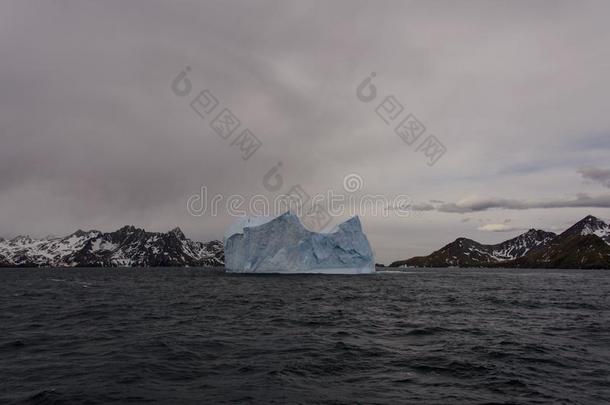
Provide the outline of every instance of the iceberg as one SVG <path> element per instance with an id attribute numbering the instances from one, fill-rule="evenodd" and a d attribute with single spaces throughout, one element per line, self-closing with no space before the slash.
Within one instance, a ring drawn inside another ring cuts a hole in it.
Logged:
<path id="1" fill-rule="evenodd" d="M 225 266 L 228 271 L 252 273 L 314 273 L 337 274 L 361 274 L 375 272 L 374 256 L 369 242 L 362 230 L 362 226 L 358 217 L 353 217 L 339 225 L 332 233 L 318 233 L 307 230 L 294 213 L 288 212 L 275 218 L 263 217 L 245 218 L 232 225 L 225 235 Z"/>

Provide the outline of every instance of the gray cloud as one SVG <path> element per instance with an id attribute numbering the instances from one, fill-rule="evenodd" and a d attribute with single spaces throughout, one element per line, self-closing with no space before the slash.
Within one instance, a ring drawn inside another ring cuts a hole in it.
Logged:
<path id="1" fill-rule="evenodd" d="M 510 226 L 505 223 L 487 223 L 489 224 L 485 224 L 478 227 L 477 230 L 491 232 L 509 232 L 522 231 L 527 230 L 527 228 L 523 228 Z"/>
<path id="2" fill-rule="evenodd" d="M 610 169 L 605 169 L 597 167 L 587 167 L 577 170 L 582 176 L 583 178 L 600 184 L 606 187 L 610 188 Z"/>
<path id="3" fill-rule="evenodd" d="M 424 203 L 415 203 L 410 207 L 415 211 L 431 211 L 435 209 L 435 208 L 432 204 Z"/>
<path id="4" fill-rule="evenodd" d="M 271 167 L 282 161 L 283 193 L 297 183 L 311 194 L 342 189 L 342 178 L 356 172 L 364 179 L 363 194 L 410 195 L 424 214 L 407 219 L 366 217 L 362 221 L 381 262 L 434 250 L 444 238 L 477 236 L 472 227 L 448 214 L 488 211 L 489 223 L 503 223 L 503 209 L 519 210 L 518 223 L 556 224 L 587 214 L 610 215 L 607 196 L 593 196 L 574 167 L 604 167 L 609 151 L 610 116 L 605 110 L 610 93 L 607 77 L 610 3 L 554 1 L 524 2 L 453 1 L 417 2 L 379 1 L 196 1 L 166 2 L 155 0 L 34 2 L 10 0 L 0 5 L 0 236 L 66 234 L 80 227 L 110 230 L 128 223 L 158 231 L 180 226 L 188 236 L 203 240 L 220 237 L 233 218 L 228 215 L 193 217 L 186 212 L 186 199 L 206 185 L 211 194 L 267 194 L 261 180 Z M 194 92 L 208 88 L 264 145 L 249 161 L 242 160 L 238 150 L 210 130 L 210 118 L 202 119 L 188 106 L 192 96 L 178 98 L 170 89 L 171 80 L 187 65 Z M 420 150 L 404 143 L 374 111 L 383 97 L 392 94 L 444 144 L 448 152 L 431 168 Z M 367 104 L 356 98 L 356 86 L 374 70 L 379 99 Z M 500 197 L 460 201 L 463 195 L 491 195 Z M 585 178 L 604 184 L 597 173 Z M 533 214 L 530 208 L 555 208 Z M 573 198 L 547 198 L 567 194 L 578 195 Z"/>
<path id="5" fill-rule="evenodd" d="M 438 212 L 455 213 L 466 213 L 484 211 L 495 209 L 524 210 L 533 209 L 556 208 L 610 208 L 610 194 L 593 196 L 583 193 L 579 193 L 575 197 L 562 199 L 528 200 L 511 199 L 492 197 L 473 197 L 462 200 L 456 203 L 444 203 L 437 207 Z"/>

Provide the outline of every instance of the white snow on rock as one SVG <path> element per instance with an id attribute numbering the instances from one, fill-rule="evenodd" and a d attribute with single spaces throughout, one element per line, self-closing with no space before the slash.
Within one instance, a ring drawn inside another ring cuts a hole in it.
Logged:
<path id="1" fill-rule="evenodd" d="M 580 234 L 583 235 L 587 235 L 592 234 L 597 236 L 603 239 L 610 244 L 609 239 L 610 241 L 610 225 L 607 224 L 600 220 L 595 221 L 597 222 L 592 222 L 585 225 L 583 227 Z"/>
<path id="2" fill-rule="evenodd" d="M 374 256 L 369 242 L 362 230 L 359 218 L 354 217 L 339 225 L 334 233 L 318 233 L 307 230 L 301 223 L 296 215 L 288 212 L 273 219 L 268 218 L 241 220 L 229 228 L 225 242 L 225 266 L 229 271 L 259 273 L 312 273 L 357 274 L 374 272 Z"/>
<path id="3" fill-rule="evenodd" d="M 140 267 L 159 266 L 223 266 L 223 249 L 221 241 L 213 241 L 205 243 L 190 240 L 177 228 L 166 233 L 147 232 L 128 225 L 114 232 L 104 233 L 97 231 L 78 231 L 63 238 L 34 239 L 27 236 L 19 236 L 10 240 L 0 240 L 0 267 L 71 267 L 76 266 L 117 267 L 136 266 Z"/>

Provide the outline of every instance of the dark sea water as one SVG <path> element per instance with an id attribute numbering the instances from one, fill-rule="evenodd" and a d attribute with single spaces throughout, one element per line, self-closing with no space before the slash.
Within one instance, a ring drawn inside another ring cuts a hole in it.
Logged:
<path id="1" fill-rule="evenodd" d="M 481 404 L 485 403 L 552 404 L 560 403 L 601 404 L 610 401 L 610 271 L 526 270 L 416 270 L 401 274 L 389 273 L 360 276 L 282 275 L 229 275 L 202 269 L 162 269 L 0 269 L 0 403 L 193 403 L 296 403 Z"/>

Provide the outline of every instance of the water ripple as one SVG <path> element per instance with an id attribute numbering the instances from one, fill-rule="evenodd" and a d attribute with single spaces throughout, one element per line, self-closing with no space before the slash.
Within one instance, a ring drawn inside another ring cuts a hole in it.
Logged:
<path id="1" fill-rule="evenodd" d="M 0 274 L 0 382 L 0 403 L 34 404 L 93 403 L 314 403 L 337 404 L 368 403 L 508 403 L 531 404 L 564 403 L 606 403 L 610 393 L 610 272 L 546 270 L 421 270 L 356 277 L 332 276 L 274 276 L 230 275 L 198 269 L 165 269 L 29 269 L 1 269 Z"/>

